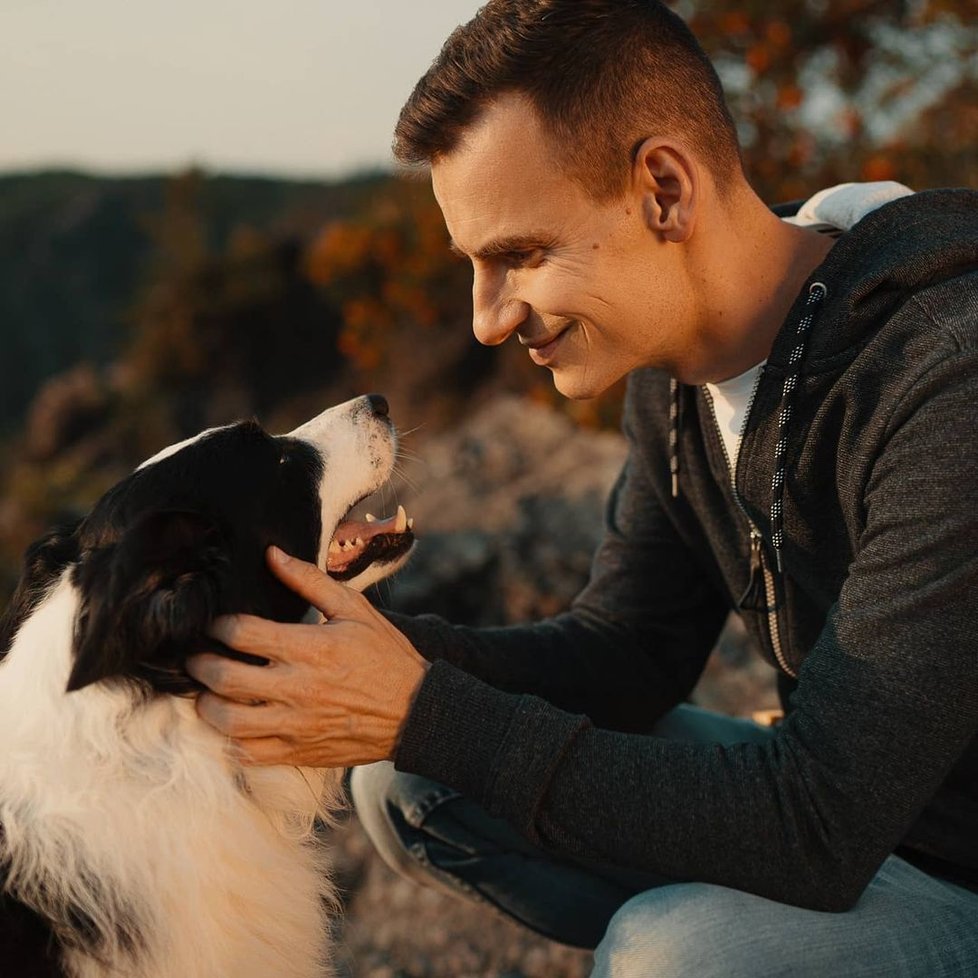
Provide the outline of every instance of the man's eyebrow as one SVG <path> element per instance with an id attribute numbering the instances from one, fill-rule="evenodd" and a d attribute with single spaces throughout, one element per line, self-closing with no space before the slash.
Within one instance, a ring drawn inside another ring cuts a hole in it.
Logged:
<path id="1" fill-rule="evenodd" d="M 526 251 L 549 246 L 552 236 L 541 233 L 530 233 L 505 236 L 492 240 L 475 251 L 470 255 L 462 250 L 451 238 L 449 242 L 449 249 L 458 257 L 484 260 L 501 255 Z"/>

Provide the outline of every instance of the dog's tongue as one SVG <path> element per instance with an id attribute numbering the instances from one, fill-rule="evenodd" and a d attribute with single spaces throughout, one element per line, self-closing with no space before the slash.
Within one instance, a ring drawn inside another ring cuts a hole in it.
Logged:
<path id="1" fill-rule="evenodd" d="M 328 549 L 327 564 L 327 571 L 339 572 L 348 566 L 363 553 L 369 541 L 378 536 L 403 534 L 412 527 L 413 521 L 407 517 L 403 506 L 399 506 L 396 515 L 387 519 L 379 520 L 367 513 L 366 521 L 345 521 L 336 528 Z"/>

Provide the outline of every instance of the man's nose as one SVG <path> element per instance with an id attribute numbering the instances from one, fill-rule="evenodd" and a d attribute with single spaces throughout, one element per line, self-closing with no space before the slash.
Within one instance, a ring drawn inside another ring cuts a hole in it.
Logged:
<path id="1" fill-rule="evenodd" d="M 484 345 L 492 346 L 501 344 L 524 322 L 530 311 L 529 305 L 508 291 L 505 274 L 475 269 L 473 283 L 473 331 L 477 340 Z"/>

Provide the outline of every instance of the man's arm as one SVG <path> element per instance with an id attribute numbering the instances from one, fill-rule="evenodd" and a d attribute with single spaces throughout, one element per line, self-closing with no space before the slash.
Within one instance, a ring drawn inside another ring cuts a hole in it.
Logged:
<path id="1" fill-rule="evenodd" d="M 450 663 L 506 692 L 538 695 L 566 711 L 586 712 L 593 722 L 611 729 L 645 731 L 691 692 L 728 613 L 727 601 L 720 594 L 717 571 L 698 564 L 659 504 L 651 481 L 668 484 L 666 451 L 642 452 L 630 427 L 627 407 L 625 428 L 633 449 L 608 503 L 604 540 L 595 558 L 591 581 L 568 613 L 538 624 L 479 630 L 455 627 L 435 617 L 382 616 L 361 596 L 300 561 L 269 562 L 283 582 L 319 608 L 328 619 L 325 625 L 278 624 L 243 615 L 219 619 L 213 634 L 226 645 L 270 660 L 264 668 L 210 654 L 192 657 L 187 669 L 212 691 L 197 699 L 200 714 L 239 743 L 252 762 L 342 766 L 393 756 L 395 740 L 422 675 L 420 650 L 428 660 Z M 667 471 L 650 472 L 648 455 Z"/>
<path id="2" fill-rule="evenodd" d="M 978 659 L 974 650 L 978 613 L 978 462 L 971 419 L 978 396 L 978 353 L 965 351 L 922 376 L 894 414 L 864 497 L 865 524 L 850 573 L 801 672 L 790 715 L 769 744 L 727 747 L 690 745 L 605 730 L 532 697 L 502 693 L 446 664 L 433 665 L 418 693 L 396 755 L 397 767 L 449 783 L 557 854 L 596 858 L 681 879 L 705 880 L 822 911 L 850 908 L 887 855 L 899 844 L 978 731 Z"/>
<path id="3" fill-rule="evenodd" d="M 610 495 L 606 509 L 604 538 L 594 558 L 590 583 L 575 600 L 570 611 L 542 623 L 479 629 L 456 626 L 434 616 L 411 617 L 387 612 L 387 616 L 428 660 L 447 662 L 505 692 L 533 694 L 566 711 L 585 713 L 597 725 L 615 730 L 648 731 L 664 713 L 690 696 L 730 609 L 708 570 L 695 561 L 658 502 L 626 419 L 632 451 Z M 663 450 L 661 464 L 669 464 Z"/>

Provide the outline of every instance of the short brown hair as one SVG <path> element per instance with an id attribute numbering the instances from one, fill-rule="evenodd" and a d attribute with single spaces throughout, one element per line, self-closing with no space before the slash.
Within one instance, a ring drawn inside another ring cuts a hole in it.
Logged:
<path id="1" fill-rule="evenodd" d="M 469 23 L 455 29 L 403 108 L 395 131 L 394 156 L 404 164 L 428 164 L 455 149 L 465 129 L 475 122 L 485 106 L 502 93 L 519 92 L 528 96 L 548 130 L 567 151 L 565 169 L 596 199 L 618 196 L 624 188 L 634 152 L 646 137 L 656 134 L 679 134 L 696 150 L 722 192 L 742 167 L 737 135 L 715 69 L 683 20 L 657 0 L 489 0 Z"/>

